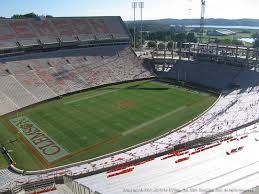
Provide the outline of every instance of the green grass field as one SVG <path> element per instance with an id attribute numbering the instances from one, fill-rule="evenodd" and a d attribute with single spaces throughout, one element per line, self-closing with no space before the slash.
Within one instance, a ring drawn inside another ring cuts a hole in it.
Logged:
<path id="1" fill-rule="evenodd" d="M 16 160 L 18 167 L 28 170 L 32 170 L 55 166 L 92 158 L 131 146 L 161 135 L 189 121 L 204 111 L 215 102 L 216 97 L 204 93 L 200 93 L 182 88 L 178 88 L 172 85 L 153 81 L 140 81 L 129 83 L 106 87 L 81 93 L 44 103 L 27 109 L 19 113 L 2 117 L 0 121 L 1 136 L 0 137 L 0 143 L 5 144 L 8 149 L 13 151 L 10 155 Z M 60 145 L 70 154 L 74 154 L 81 150 L 80 154 L 77 154 L 72 157 L 58 163 L 48 166 L 40 162 L 27 146 L 19 140 L 9 145 L 7 142 L 16 138 L 15 132 L 8 127 L 11 119 L 20 116 L 26 116 L 44 131 L 47 135 L 53 139 Z M 7 165 L 6 159 L 0 155 L 0 168 Z"/>

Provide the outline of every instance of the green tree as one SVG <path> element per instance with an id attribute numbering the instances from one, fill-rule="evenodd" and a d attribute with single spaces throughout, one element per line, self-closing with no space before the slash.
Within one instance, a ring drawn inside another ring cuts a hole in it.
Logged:
<path id="1" fill-rule="evenodd" d="M 182 43 L 186 42 L 186 34 L 184 33 L 180 33 L 176 34 L 176 42 L 181 42 Z"/>
<path id="2" fill-rule="evenodd" d="M 163 43 L 159 43 L 158 46 L 158 48 L 162 50 L 163 49 L 165 49 L 165 44 Z"/>
<path id="3" fill-rule="evenodd" d="M 237 39 L 233 39 L 232 41 L 232 45 L 239 46 L 244 46 L 244 43 L 241 41 Z"/>
<path id="4" fill-rule="evenodd" d="M 11 17 L 13 19 L 17 19 L 32 18 L 38 18 L 38 14 L 37 16 L 36 14 L 32 12 L 33 13 L 28 13 L 23 15 L 19 14 L 16 14 Z"/>
<path id="5" fill-rule="evenodd" d="M 186 38 L 187 42 L 197 43 L 197 36 L 196 38 L 195 33 L 191 32 L 189 33 L 188 33 Z"/>
<path id="6" fill-rule="evenodd" d="M 175 33 L 171 31 L 165 30 L 167 31 L 165 31 L 159 30 L 161 31 L 150 32 L 149 35 L 149 40 L 167 41 L 170 41 L 175 39 Z"/>
<path id="7" fill-rule="evenodd" d="M 154 41 L 149 41 L 147 45 L 149 48 L 157 48 L 157 43 Z"/>

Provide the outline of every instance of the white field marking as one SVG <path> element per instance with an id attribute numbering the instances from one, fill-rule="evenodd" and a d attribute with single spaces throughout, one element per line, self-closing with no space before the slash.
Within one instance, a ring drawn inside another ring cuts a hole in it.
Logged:
<path id="1" fill-rule="evenodd" d="M 138 126 L 130 129 L 122 133 L 123 136 L 125 136 L 138 130 L 142 128 L 152 124 L 169 116 L 171 116 L 171 115 L 181 111 L 187 107 L 185 106 L 181 106 L 183 107 L 180 107 L 172 111 L 158 117 L 156 117 L 156 118 L 141 124 L 141 125 Z"/>
<path id="2" fill-rule="evenodd" d="M 118 90 L 116 89 L 114 90 L 110 90 L 103 92 L 88 96 L 78 99 L 70 101 L 64 103 L 62 103 L 66 105 L 71 104 L 85 100 L 93 98 L 104 95 L 110 93 L 115 92 L 119 90 L 120 90 L 119 88 Z"/>
<path id="3" fill-rule="evenodd" d="M 100 96 L 110 93 L 119 91 L 125 89 L 127 89 L 127 87 L 123 88 L 115 88 L 114 90 L 108 91 L 110 90 L 102 92 L 92 95 L 91 94 L 88 96 L 78 99 L 70 101 L 64 103 L 62 103 L 66 105 L 76 103 L 74 102 L 79 102 L 84 100 L 89 99 Z"/>

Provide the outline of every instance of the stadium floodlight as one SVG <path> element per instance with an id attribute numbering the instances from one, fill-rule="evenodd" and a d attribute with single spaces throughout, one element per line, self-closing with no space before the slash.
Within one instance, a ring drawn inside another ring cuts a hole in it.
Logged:
<path id="1" fill-rule="evenodd" d="M 140 13 L 141 17 L 141 45 L 142 47 L 143 39 L 143 16 L 144 2 L 139 2 Z"/>
<path id="2" fill-rule="evenodd" d="M 132 2 L 132 7 L 134 11 L 134 33 L 133 44 L 134 46 L 132 47 L 136 48 L 136 16 L 137 2 Z"/>

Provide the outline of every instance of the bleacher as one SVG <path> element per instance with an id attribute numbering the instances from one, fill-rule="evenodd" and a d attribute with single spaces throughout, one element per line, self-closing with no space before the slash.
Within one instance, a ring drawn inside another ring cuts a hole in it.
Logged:
<path id="1" fill-rule="evenodd" d="M 17 48 L 18 46 L 16 42 L 17 42 L 16 37 L 14 33 L 10 28 L 11 27 L 9 27 L 7 22 L 3 20 L 3 21 L 0 22 L 0 50 L 5 49 Z"/>
<path id="2" fill-rule="evenodd" d="M 181 81 L 189 82 L 213 88 L 220 90 L 226 89 L 232 82 L 236 75 L 237 76 L 241 69 L 240 68 L 227 65 L 214 63 L 197 61 L 193 62 L 185 61 L 181 61 L 183 62 L 179 62 L 175 63 L 169 72 L 164 72 L 160 74 L 160 78 L 167 78 L 176 80 Z"/>
<path id="3" fill-rule="evenodd" d="M 28 71 L 27 73 L 21 74 L 15 76 L 17 80 L 18 81 L 29 91 L 40 101 L 42 101 L 56 97 L 57 95 L 49 89 L 47 85 L 40 79 L 34 71 Z"/>
<path id="4" fill-rule="evenodd" d="M 19 20 L 15 21 L 10 21 L 9 24 L 8 22 L 9 26 L 15 34 L 17 38 L 18 43 L 19 42 L 21 46 L 26 47 L 35 46 L 39 45 L 38 39 L 36 34 L 28 20 Z"/>
<path id="5" fill-rule="evenodd" d="M 1 176 L 0 181 L 0 186 L 2 186 L 3 188 L 3 186 L 8 184 L 8 183 L 12 182 L 13 179 L 17 179 L 20 175 L 18 175 L 14 173 L 7 169 L 0 169 L 0 178 Z"/>
<path id="6" fill-rule="evenodd" d="M 7 108 L 11 112 L 16 106 L 23 107 L 26 103 L 18 100 L 16 92 L 31 95 L 22 97 L 27 101 L 34 97 L 39 101 L 43 100 L 35 95 L 37 92 L 35 86 L 38 81 L 32 81 L 31 74 L 26 75 L 25 71 L 33 72 L 43 84 L 44 83 L 48 93 L 55 95 L 61 95 L 75 91 L 81 88 L 85 89 L 97 86 L 125 81 L 152 77 L 152 73 L 148 69 L 137 56 L 133 52 L 128 46 L 107 46 L 103 47 L 87 48 L 33 54 L 8 58 L 1 61 L 0 78 L 9 81 L 4 83 L 8 88 L 10 84 L 16 89 L 8 90 L 3 87 L 0 79 L 0 98 L 3 103 L 0 103 L 0 110 Z M 198 83 L 202 83 L 219 88 L 225 88 L 231 81 L 240 85 L 240 89 L 232 90 L 224 90 L 221 96 L 211 109 L 189 123 L 175 132 L 175 130 L 158 139 L 148 142 L 143 145 L 131 148 L 123 152 L 114 154 L 94 161 L 88 161 L 51 172 L 48 172 L 40 175 L 24 176 L 17 180 L 21 184 L 42 179 L 46 179 L 56 176 L 62 175 L 67 172 L 74 176 L 82 175 L 109 167 L 112 167 L 139 159 L 168 151 L 174 147 L 201 138 L 211 137 L 223 133 L 228 132 L 253 122 L 259 120 L 259 73 L 251 71 L 241 71 L 239 68 L 227 67 L 223 65 L 214 64 L 206 66 L 205 64 L 194 64 L 195 67 L 203 67 L 204 69 L 196 72 L 188 81 Z M 188 76 L 192 72 L 194 67 L 185 67 Z M 28 82 L 32 83 L 33 87 L 28 87 Z M 17 89 L 19 83 L 21 88 Z M 203 74 L 208 72 L 208 76 Z M 28 81 L 23 81 L 25 77 Z M 8 69 L 9 73 L 5 70 Z"/>
<path id="7" fill-rule="evenodd" d="M 149 78 L 153 76 L 149 69 L 145 68 L 142 60 L 137 58 L 131 49 L 127 46 L 108 46 L 104 47 L 87 48 L 58 51 L 46 53 L 40 53 L 4 58 L 0 64 L 0 96 L 1 100 L 0 105 L 1 110 L 0 115 L 2 115 L 33 104 L 60 96 L 94 87 L 120 82 L 146 78 Z"/>
<path id="8" fill-rule="evenodd" d="M 53 67 L 53 69 L 56 73 L 55 77 L 60 80 L 64 80 L 64 81 L 69 88 L 71 89 L 71 92 L 79 91 L 84 89 L 88 86 L 87 85 L 82 77 L 78 75 L 78 74 L 72 66 L 72 65 L 68 63 L 68 61 L 63 58 L 56 58 L 48 60 L 48 64 L 49 62 Z"/>
<path id="9" fill-rule="evenodd" d="M 43 44 L 45 46 L 52 46 L 50 45 L 57 46 L 59 43 L 57 39 L 58 35 L 58 34 L 55 30 L 54 26 L 51 25 L 50 21 L 42 20 L 44 21 L 31 21 L 31 23 L 32 27 L 36 30 L 40 40 L 41 44 Z"/>
<path id="10" fill-rule="evenodd" d="M 0 49 L 1 53 L 0 64 L 0 116 L 10 113 L 34 104 L 60 96 L 88 89 L 94 87 L 121 82 L 154 77 L 149 67 L 145 65 L 143 60 L 138 58 L 130 48 L 129 43 L 130 40 L 129 35 L 120 17 L 77 17 L 73 18 L 49 18 L 27 19 L 0 19 Z M 21 189 L 20 185 L 24 185 L 52 178 L 55 176 L 62 176 L 69 171 L 65 169 L 58 172 L 45 174 L 41 176 L 35 176 L 19 175 L 7 170 L 0 170 L 0 187 L 1 191 L 12 188 Z M 122 157 L 133 159 L 135 157 L 123 154 L 120 156 L 104 161 L 104 163 L 120 161 L 123 162 Z M 95 169 L 98 166 L 94 164 L 85 164 L 85 168 Z"/>
<path id="11" fill-rule="evenodd" d="M 59 34 L 60 39 L 62 43 L 64 43 L 69 42 L 67 43 L 75 42 L 77 41 L 76 36 L 77 33 L 74 28 L 72 22 L 68 19 L 55 19 L 57 20 L 53 20 L 52 23 Z"/>
<path id="12" fill-rule="evenodd" d="M 0 111 L 0 115 L 3 115 L 9 112 L 12 112 L 18 109 L 19 107 L 10 100 L 6 95 L 1 92 L 0 95 L 0 107 L 1 107 Z"/>
<path id="13" fill-rule="evenodd" d="M 21 108 L 25 107 L 38 102 L 39 100 L 34 96 L 19 83 L 15 77 L 16 76 L 10 75 L 8 76 L 6 76 L 0 77 L 0 84 L 1 92 L 5 95 L 16 105 Z M 1 108 L 2 110 L 2 107 Z"/>
<path id="14" fill-rule="evenodd" d="M 94 44 L 93 42 L 108 41 L 114 42 L 113 38 L 117 39 L 124 39 L 124 42 L 129 43 L 129 36 L 122 24 L 122 21 L 120 17 L 76 17 L 74 18 L 60 18 L 16 19 L 0 19 L 0 50 L 13 49 L 18 48 L 18 47 L 23 49 L 36 47 L 42 47 L 44 48 L 49 47 L 70 46 L 68 45 L 78 46 L 81 44 L 89 43 Z"/>

